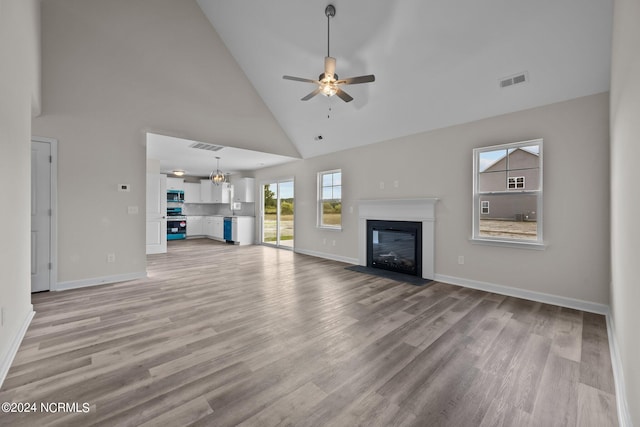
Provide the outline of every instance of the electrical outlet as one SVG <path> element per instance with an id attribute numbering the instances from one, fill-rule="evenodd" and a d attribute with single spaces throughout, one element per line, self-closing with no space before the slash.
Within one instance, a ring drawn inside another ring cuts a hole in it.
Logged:
<path id="1" fill-rule="evenodd" d="M 396 180 L 394 182 L 394 187 L 397 188 L 399 187 L 399 182 L 400 181 Z"/>
<path id="2" fill-rule="evenodd" d="M 323 245 L 326 245 L 327 241 L 327 239 L 325 238 L 323 238 Z"/>
<path id="3" fill-rule="evenodd" d="M 336 240 L 333 240 L 332 242 L 332 246 L 336 246 Z"/>
<path id="4" fill-rule="evenodd" d="M 128 206 L 127 210 L 128 212 L 128 214 L 138 214 L 139 211 L 138 206 Z"/>
<path id="5" fill-rule="evenodd" d="M 458 263 L 459 265 L 463 265 L 464 263 L 464 256 L 460 255 L 459 257 L 458 255 Z"/>
<path id="6" fill-rule="evenodd" d="M 107 262 L 110 263 L 115 263 L 116 258 L 115 253 L 110 253 L 108 254 L 107 255 Z"/>
<path id="7" fill-rule="evenodd" d="M 379 183 L 380 187 L 381 190 L 385 188 L 385 185 L 383 181 L 382 181 Z"/>

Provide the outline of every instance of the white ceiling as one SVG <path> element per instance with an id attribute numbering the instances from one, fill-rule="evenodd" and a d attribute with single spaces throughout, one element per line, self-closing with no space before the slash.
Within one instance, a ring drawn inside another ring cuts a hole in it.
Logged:
<path id="1" fill-rule="evenodd" d="M 601 92 L 609 90 L 613 0 L 483 0 L 410 0 L 379 2 L 360 0 L 237 0 L 196 0 L 233 57 L 302 157 L 310 157 Z M 160 160 L 162 170 L 185 169 L 189 175 L 206 176 L 214 166 L 216 154 L 221 157 L 221 169 L 226 172 L 249 171 L 286 162 L 294 158 L 228 147 L 217 153 L 187 148 L 191 141 L 157 135 L 150 138 L 148 157 Z M 375 73 L 376 82 L 343 87 L 355 100 L 349 103 L 319 95 L 307 102 L 299 100 L 316 87 L 312 84 L 282 80 L 284 74 L 314 79 L 322 72 L 327 46 L 327 19 L 323 11 L 330 1 L 338 10 L 331 22 L 331 53 L 337 60 L 337 72 L 341 78 Z M 526 71 L 528 83 L 501 89 L 498 80 Z M 221 84 L 228 84 L 224 76 L 216 76 Z M 276 136 L 260 135 L 266 140 Z"/>
<path id="2" fill-rule="evenodd" d="M 195 141 L 150 133 L 147 133 L 147 158 L 160 161 L 160 172 L 170 174 L 175 169 L 184 170 L 187 176 L 206 177 L 218 166 L 216 157 L 220 157 L 220 170 L 225 173 L 238 173 L 255 170 L 288 162 L 296 159 L 290 157 L 231 147 L 225 147 L 218 151 L 209 151 L 190 147 Z"/>
<path id="3" fill-rule="evenodd" d="M 306 103 L 299 99 L 315 88 L 312 84 L 282 80 L 284 74 L 315 79 L 323 70 L 323 58 L 326 54 L 327 24 L 324 9 L 330 0 L 237 0 L 196 0 L 225 44 L 271 112 L 304 158 L 583 96 L 608 90 L 611 48 L 612 0 L 405 0 L 399 1 L 333 0 L 337 12 L 331 23 L 331 55 L 337 58 L 337 72 L 341 78 L 375 73 L 376 82 L 344 87 L 356 99 L 347 105 L 336 97 L 317 96 Z M 501 79 L 524 71 L 528 72 L 529 82 L 502 90 L 497 83 Z M 314 138 L 323 135 L 321 142 Z"/>

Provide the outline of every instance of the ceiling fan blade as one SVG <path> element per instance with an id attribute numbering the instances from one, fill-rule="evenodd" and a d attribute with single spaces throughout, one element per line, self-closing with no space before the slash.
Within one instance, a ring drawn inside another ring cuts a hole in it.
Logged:
<path id="1" fill-rule="evenodd" d="M 336 59 L 332 57 L 327 56 L 324 60 L 324 68 L 325 76 L 329 75 L 334 76 L 335 74 L 336 63 Z"/>
<path id="2" fill-rule="evenodd" d="M 353 100 L 353 97 L 352 97 L 341 89 L 339 88 L 337 88 L 336 95 L 341 98 L 344 102 L 349 102 Z"/>
<path id="3" fill-rule="evenodd" d="M 358 84 L 363 83 L 374 82 L 375 80 L 375 76 L 373 75 L 364 75 L 366 76 L 361 76 L 348 78 L 339 80 L 335 83 L 338 84 Z"/>
<path id="4" fill-rule="evenodd" d="M 319 84 L 319 81 L 317 80 L 308 79 L 304 78 L 297 77 L 284 75 L 283 78 L 283 79 L 295 81 L 304 82 L 310 83 Z"/>
<path id="5" fill-rule="evenodd" d="M 316 89 L 301 99 L 302 101 L 306 101 L 312 98 L 321 92 L 321 90 L 322 89 L 318 88 Z"/>

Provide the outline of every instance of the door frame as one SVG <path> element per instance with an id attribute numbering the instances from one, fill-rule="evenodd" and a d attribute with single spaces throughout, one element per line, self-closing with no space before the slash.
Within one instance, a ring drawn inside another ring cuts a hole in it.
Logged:
<path id="1" fill-rule="evenodd" d="M 57 242 L 58 238 L 58 230 L 57 226 L 58 222 L 57 190 L 58 162 L 58 140 L 52 138 L 36 136 L 32 136 L 30 141 L 50 144 L 51 161 L 50 176 L 50 189 L 51 193 L 50 202 L 50 207 L 51 212 L 50 219 L 50 258 L 51 268 L 49 271 L 49 290 L 54 291 L 58 290 L 57 288 L 58 246 Z"/>
<path id="2" fill-rule="evenodd" d="M 258 223 L 259 232 L 258 236 L 259 244 L 280 249 L 295 251 L 295 238 L 296 234 L 295 229 L 296 219 L 295 221 L 296 211 L 294 206 L 294 237 L 292 246 L 284 246 L 277 244 L 266 243 L 263 241 L 264 231 L 264 193 L 263 186 L 269 184 L 277 183 L 278 185 L 282 182 L 292 182 L 294 186 L 294 201 L 295 199 L 295 176 L 281 178 L 261 180 L 258 185 L 259 199 L 259 219 Z M 280 213 L 278 209 L 277 220 L 277 225 L 278 231 L 280 226 Z M 278 198 L 280 197 L 280 193 L 278 190 Z"/>

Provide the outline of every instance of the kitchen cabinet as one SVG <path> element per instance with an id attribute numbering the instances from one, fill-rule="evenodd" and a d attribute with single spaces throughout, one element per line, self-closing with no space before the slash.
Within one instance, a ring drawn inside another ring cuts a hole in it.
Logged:
<path id="1" fill-rule="evenodd" d="M 187 237 L 202 236 L 204 235 L 204 216 L 187 216 Z"/>
<path id="2" fill-rule="evenodd" d="M 235 244 L 243 245 L 247 245 L 254 244 L 255 218 L 246 216 L 242 216 L 240 217 L 232 217 L 232 239 Z"/>
<path id="3" fill-rule="evenodd" d="M 185 182 L 184 185 L 184 203 L 201 203 L 201 184 L 197 183 Z"/>
<path id="4" fill-rule="evenodd" d="M 215 218 L 214 216 L 213 229 L 213 237 L 216 239 L 223 240 L 224 230 L 223 231 L 224 225 L 224 218 L 221 216 L 216 216 Z"/>
<path id="5" fill-rule="evenodd" d="M 230 203 L 230 183 L 225 183 L 218 185 L 213 184 L 210 180 L 201 180 L 201 203 Z"/>
<path id="6" fill-rule="evenodd" d="M 224 221 L 222 216 L 207 216 L 204 220 L 204 234 L 208 237 L 217 240 L 223 240 L 223 221 Z"/>
<path id="7" fill-rule="evenodd" d="M 240 178 L 233 181 L 233 201 L 238 202 L 246 202 L 250 203 L 255 202 L 255 178 Z"/>
<path id="8" fill-rule="evenodd" d="M 223 183 L 219 185 L 212 184 L 212 203 L 220 203 L 225 204 L 230 202 L 230 197 L 231 187 L 229 183 Z"/>
<path id="9" fill-rule="evenodd" d="M 210 180 L 206 179 L 207 180 L 201 180 L 200 183 L 200 190 L 201 194 L 200 199 L 201 203 L 213 203 L 213 195 L 212 190 L 213 184 Z"/>
<path id="10" fill-rule="evenodd" d="M 166 189 L 169 190 L 183 190 L 184 192 L 184 179 L 180 178 L 177 178 L 167 177 L 167 185 Z"/>

